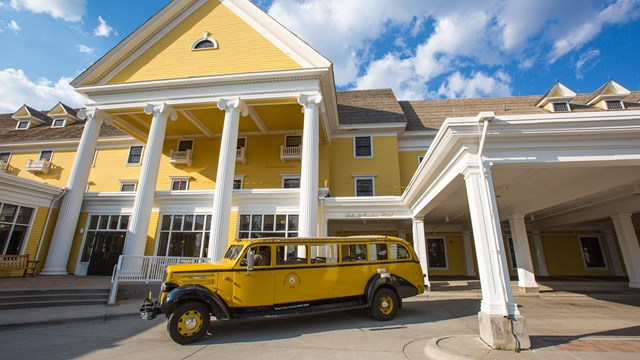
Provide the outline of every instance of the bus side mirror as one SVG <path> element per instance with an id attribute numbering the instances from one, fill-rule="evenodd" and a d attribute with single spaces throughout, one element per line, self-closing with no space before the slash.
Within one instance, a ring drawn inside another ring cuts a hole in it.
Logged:
<path id="1" fill-rule="evenodd" d="M 254 264 L 255 249 L 250 249 L 247 253 L 247 273 L 252 270 L 253 270 Z"/>

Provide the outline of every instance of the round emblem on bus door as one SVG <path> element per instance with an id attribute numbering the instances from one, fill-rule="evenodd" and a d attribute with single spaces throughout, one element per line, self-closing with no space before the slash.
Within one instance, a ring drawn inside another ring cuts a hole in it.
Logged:
<path id="1" fill-rule="evenodd" d="M 293 288 L 300 283 L 300 278 L 298 274 L 294 273 L 290 273 L 286 275 L 284 281 L 284 285 L 287 286 L 287 285 L 291 288 Z"/>

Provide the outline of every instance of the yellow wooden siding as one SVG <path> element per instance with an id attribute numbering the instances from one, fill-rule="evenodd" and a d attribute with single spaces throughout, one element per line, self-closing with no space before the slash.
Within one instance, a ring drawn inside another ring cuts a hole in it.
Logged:
<path id="1" fill-rule="evenodd" d="M 331 154 L 330 175 L 331 191 L 333 196 L 355 196 L 354 183 L 354 175 L 375 175 L 375 196 L 393 195 L 398 196 L 402 191 L 400 183 L 399 165 L 397 145 L 397 138 L 393 136 L 373 136 L 373 158 L 354 158 L 353 138 L 340 138 L 334 139 L 331 145 Z"/>
<path id="2" fill-rule="evenodd" d="M 127 161 L 129 152 L 129 146 L 118 148 L 108 148 L 98 149 L 95 161 L 95 166 L 91 168 L 89 178 L 88 191 L 93 192 L 97 192 L 120 191 L 120 184 L 119 180 L 138 180 L 142 165 L 127 165 Z"/>
<path id="3" fill-rule="evenodd" d="M 192 155 L 192 165 L 170 165 L 170 150 L 177 150 L 178 140 L 167 140 L 164 144 L 164 150 L 160 162 L 156 190 L 161 191 L 166 191 L 171 189 L 171 177 L 189 177 L 189 190 L 211 190 L 215 188 L 215 178 L 217 169 L 219 154 L 220 142 L 220 138 L 199 138 L 194 140 Z"/>
<path id="4" fill-rule="evenodd" d="M 61 187 L 65 187 L 75 158 L 76 150 L 54 150 L 49 173 L 31 173 L 26 170 L 28 160 L 38 160 L 41 150 L 29 152 L 13 152 L 11 156 L 7 173 L 13 175 L 51 185 Z M 42 150 L 52 150 L 43 146 Z"/>
<path id="5" fill-rule="evenodd" d="M 158 230 L 160 218 L 160 212 L 152 212 L 150 216 L 149 227 L 147 235 L 147 241 L 145 246 L 144 255 L 147 256 L 151 256 L 155 255 L 156 243 L 158 234 Z"/>
<path id="6" fill-rule="evenodd" d="M 109 84 L 164 79 L 268 71 L 298 69 L 302 67 L 227 8 L 216 1 L 207 1 L 204 5 L 184 20 L 109 81 Z M 201 38 L 206 30 L 218 43 L 219 49 L 191 51 L 192 43 Z"/>
<path id="7" fill-rule="evenodd" d="M 284 144 L 284 136 L 280 135 L 274 135 L 272 136 L 253 136 L 247 138 L 246 155 L 247 159 L 245 164 L 237 163 L 235 173 L 244 176 L 244 182 L 243 187 L 246 189 L 282 188 L 282 174 L 299 175 L 301 170 L 301 160 L 293 160 L 282 162 L 280 159 L 280 146 Z"/>
<path id="8" fill-rule="evenodd" d="M 602 270 L 594 270 L 585 268 L 579 241 L 579 235 L 573 234 L 543 234 L 541 236 L 548 272 L 552 276 L 608 276 L 610 273 L 608 269 Z"/>
<path id="9" fill-rule="evenodd" d="M 228 236 L 228 244 L 232 243 L 237 238 L 238 228 L 238 211 L 231 211 L 230 214 L 230 218 Z"/>
<path id="10" fill-rule="evenodd" d="M 444 238 L 446 250 L 447 262 L 447 269 L 429 269 L 429 275 L 438 276 L 462 276 L 466 275 L 466 268 L 463 236 L 459 233 L 430 233 L 426 235 L 427 239 L 432 238 Z"/>
<path id="11" fill-rule="evenodd" d="M 330 175 L 330 164 L 331 158 L 330 153 L 331 149 L 329 144 L 320 144 L 319 149 L 319 187 L 326 187 L 331 188 Z"/>
<path id="12" fill-rule="evenodd" d="M 82 243 L 84 239 L 86 233 L 86 227 L 88 216 L 87 212 L 81 212 L 79 216 L 72 244 L 67 265 L 67 269 L 69 273 L 74 273 L 78 259 L 81 249 Z M 80 229 L 85 229 L 81 234 Z"/>
<path id="13" fill-rule="evenodd" d="M 400 173 L 400 179 L 402 192 L 407 187 L 411 179 L 415 173 L 418 167 L 418 156 L 424 156 L 426 151 L 404 151 L 398 153 Z"/>

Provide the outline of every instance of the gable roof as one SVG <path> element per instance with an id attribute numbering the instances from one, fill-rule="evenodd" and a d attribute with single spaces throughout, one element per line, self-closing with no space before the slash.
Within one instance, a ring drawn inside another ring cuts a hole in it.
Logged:
<path id="1" fill-rule="evenodd" d="M 586 101 L 587 105 L 591 105 L 600 101 L 606 98 L 610 98 L 621 99 L 631 94 L 631 92 L 618 83 L 612 80 L 609 80 L 594 92 Z"/>
<path id="2" fill-rule="evenodd" d="M 178 29 L 181 24 L 206 5 L 222 6 L 237 16 L 247 25 L 259 33 L 269 42 L 287 56 L 304 68 L 331 68 L 331 63 L 316 51 L 248 0 L 173 0 L 166 6 L 70 83 L 75 87 L 81 87 L 106 84 L 112 78 L 144 54 L 153 46 L 160 41 L 171 31 L 182 31 L 186 29 Z M 180 77 L 190 77 L 181 73 Z M 205 76 L 199 73 L 194 76 Z M 199 38 L 202 33 L 198 30 Z"/>
<path id="3" fill-rule="evenodd" d="M 26 120 L 33 119 L 41 123 L 48 123 L 51 119 L 43 113 L 30 107 L 26 105 L 24 105 L 14 113 L 11 117 L 15 120 Z M 27 114 L 25 115 L 19 115 L 21 114 Z"/>
<path id="4" fill-rule="evenodd" d="M 363 124 L 386 123 L 400 123 L 407 122 L 405 114 L 393 92 L 391 89 L 378 89 L 376 90 L 365 90 L 345 91 L 337 92 L 336 94 L 338 105 L 339 124 Z"/>

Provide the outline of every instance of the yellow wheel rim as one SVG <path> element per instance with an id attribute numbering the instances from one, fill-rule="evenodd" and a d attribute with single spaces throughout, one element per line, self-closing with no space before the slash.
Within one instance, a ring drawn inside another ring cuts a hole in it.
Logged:
<path id="1" fill-rule="evenodd" d="M 393 299 L 389 296 L 383 296 L 381 299 L 379 306 L 379 309 L 382 314 L 387 315 L 391 314 L 394 308 L 394 306 Z"/>
<path id="2" fill-rule="evenodd" d="M 199 332 L 202 328 L 203 324 L 203 315 L 199 311 L 193 310 L 189 310 L 182 314 L 178 321 L 177 328 L 178 326 L 178 332 L 183 336 L 187 337 L 192 336 Z"/>

